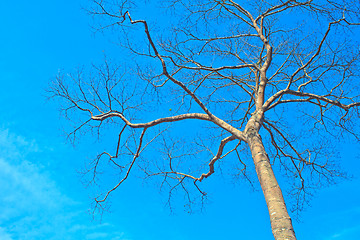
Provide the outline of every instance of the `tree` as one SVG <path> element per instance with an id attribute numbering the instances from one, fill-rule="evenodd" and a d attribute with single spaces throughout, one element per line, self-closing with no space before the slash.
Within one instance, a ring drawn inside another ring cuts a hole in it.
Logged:
<path id="1" fill-rule="evenodd" d="M 157 15 L 158 19 L 148 12 L 157 10 L 148 3 L 143 3 L 149 11 L 137 11 L 140 7 L 130 1 L 109 2 L 94 0 L 90 13 L 101 18 L 99 30 L 113 29 L 121 32 L 119 41 L 126 61 L 117 65 L 106 60 L 102 66 L 94 66 L 90 73 L 80 70 L 75 74 L 59 75 L 50 90 L 52 96 L 62 98 L 64 115 L 78 124 L 68 136 L 74 138 L 81 131 L 96 130 L 99 135 L 103 126 L 112 127 L 119 133 L 114 153 L 104 151 L 95 158 L 89 170 L 95 180 L 102 165 L 107 163 L 117 169 L 121 177 L 112 188 L 95 198 L 96 206 L 101 206 L 114 191 L 137 169 L 142 171 L 146 177 L 162 177 L 161 187 L 169 187 L 169 197 L 176 188 L 183 189 L 191 203 L 190 187 L 197 190 L 201 197 L 207 197 L 200 184 L 215 172 L 217 164 L 225 159 L 238 158 L 240 164 L 238 172 L 249 181 L 248 170 L 254 167 L 268 207 L 272 230 L 275 239 L 296 239 L 295 234 L 282 192 L 274 173 L 274 166 L 289 178 L 295 203 L 295 211 L 301 210 L 312 188 L 331 183 L 344 175 L 334 161 L 333 150 L 339 138 L 349 136 L 359 142 L 358 122 L 360 101 L 359 88 L 359 50 L 357 40 L 360 5 L 358 1 L 343 0 L 335 2 L 327 0 L 309 1 L 262 1 L 204 0 L 189 1 L 175 0 L 162 3 L 165 10 Z M 203 126 L 203 135 L 191 141 L 188 136 L 179 141 L 181 132 L 170 130 L 177 126 L 192 126 L 198 122 Z M 146 150 L 151 155 L 150 145 L 158 147 L 165 159 L 145 160 Z M 253 164 L 243 159 L 248 155 L 252 158 Z M 212 155 L 205 161 L 206 154 Z M 225 147 L 230 149 L 224 154 Z"/>

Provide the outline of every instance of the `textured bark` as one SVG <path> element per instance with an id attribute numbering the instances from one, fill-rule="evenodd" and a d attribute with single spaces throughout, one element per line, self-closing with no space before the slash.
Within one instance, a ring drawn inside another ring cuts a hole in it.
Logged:
<path id="1" fill-rule="evenodd" d="M 291 219 L 287 211 L 284 199 L 279 185 L 276 179 L 274 174 L 268 157 L 266 153 L 260 136 L 257 131 L 253 129 L 249 129 L 247 136 L 247 141 L 250 147 L 257 174 L 267 205 L 270 217 L 271 225 L 273 234 L 276 240 L 295 240 L 296 238 Z"/>

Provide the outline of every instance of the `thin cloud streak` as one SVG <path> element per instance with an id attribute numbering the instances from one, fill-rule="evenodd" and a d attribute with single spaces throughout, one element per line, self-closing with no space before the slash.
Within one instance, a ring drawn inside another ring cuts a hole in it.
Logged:
<path id="1" fill-rule="evenodd" d="M 346 228 L 337 233 L 332 235 L 329 239 L 330 240 L 357 240 L 360 235 L 360 225 L 359 225 L 351 227 L 347 228 Z"/>
<path id="2" fill-rule="evenodd" d="M 119 236 L 123 236 L 125 234 L 115 230 L 115 226 L 107 224 L 100 224 L 91 222 L 91 217 L 86 213 L 86 209 L 81 202 L 75 201 L 60 190 L 56 182 L 52 180 L 52 176 L 42 164 L 47 159 L 42 159 L 43 156 L 50 156 L 42 152 L 47 146 L 42 147 L 37 144 L 35 140 L 29 140 L 21 136 L 14 134 L 8 129 L 0 129 L 0 210 L 2 213 L 0 216 L 0 239 L 5 240 L 25 239 L 29 240 L 42 239 L 56 240 L 89 239 L 93 239 L 94 235 L 98 239 L 112 239 Z"/>

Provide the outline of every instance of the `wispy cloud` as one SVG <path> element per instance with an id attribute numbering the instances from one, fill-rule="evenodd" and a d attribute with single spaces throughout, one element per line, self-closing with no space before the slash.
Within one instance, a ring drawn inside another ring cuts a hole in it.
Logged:
<path id="1" fill-rule="evenodd" d="M 332 235 L 329 239 L 330 240 L 355 240 L 359 238 L 360 234 L 360 225 L 356 225 L 358 226 L 354 226 L 342 229 L 342 230 Z"/>
<path id="2" fill-rule="evenodd" d="M 0 239 L 5 240 L 12 240 L 12 238 L 10 234 L 6 232 L 6 231 L 5 229 L 0 227 Z"/>
<path id="3" fill-rule="evenodd" d="M 339 223 L 337 229 L 334 229 L 332 234 L 330 236 L 323 238 L 326 240 L 355 240 L 359 239 L 360 233 L 360 207 L 356 206 L 355 207 L 351 207 L 343 210 L 342 211 L 334 212 L 330 214 L 328 214 L 328 217 Z"/>
<path id="4" fill-rule="evenodd" d="M 91 222 L 90 217 L 86 213 L 84 205 L 80 202 L 72 200 L 72 198 L 63 193 L 59 188 L 49 172 L 42 164 L 45 161 L 38 161 L 43 157 L 49 155 L 42 152 L 47 146 L 41 146 L 33 139 L 27 139 L 23 137 L 12 133 L 7 129 L 0 129 L 0 213 L 0 222 L 1 226 L 0 231 L 0 239 L 5 240 L 26 239 L 30 240 L 34 239 L 48 239 L 52 240 L 63 239 L 125 239 L 124 234 L 115 229 L 115 226 L 108 224 L 102 224 Z"/>

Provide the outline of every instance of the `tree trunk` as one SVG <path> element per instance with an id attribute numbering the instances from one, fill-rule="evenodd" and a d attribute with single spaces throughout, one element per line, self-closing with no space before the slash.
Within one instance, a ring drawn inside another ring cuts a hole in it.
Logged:
<path id="1" fill-rule="evenodd" d="M 254 129 L 249 130 L 247 133 L 247 141 L 250 147 L 257 174 L 267 205 L 270 217 L 272 232 L 276 240 L 296 240 L 296 238 L 291 219 L 287 211 L 283 196 L 281 190 L 273 172 L 268 156 L 265 151 L 264 145 L 258 132 Z"/>

